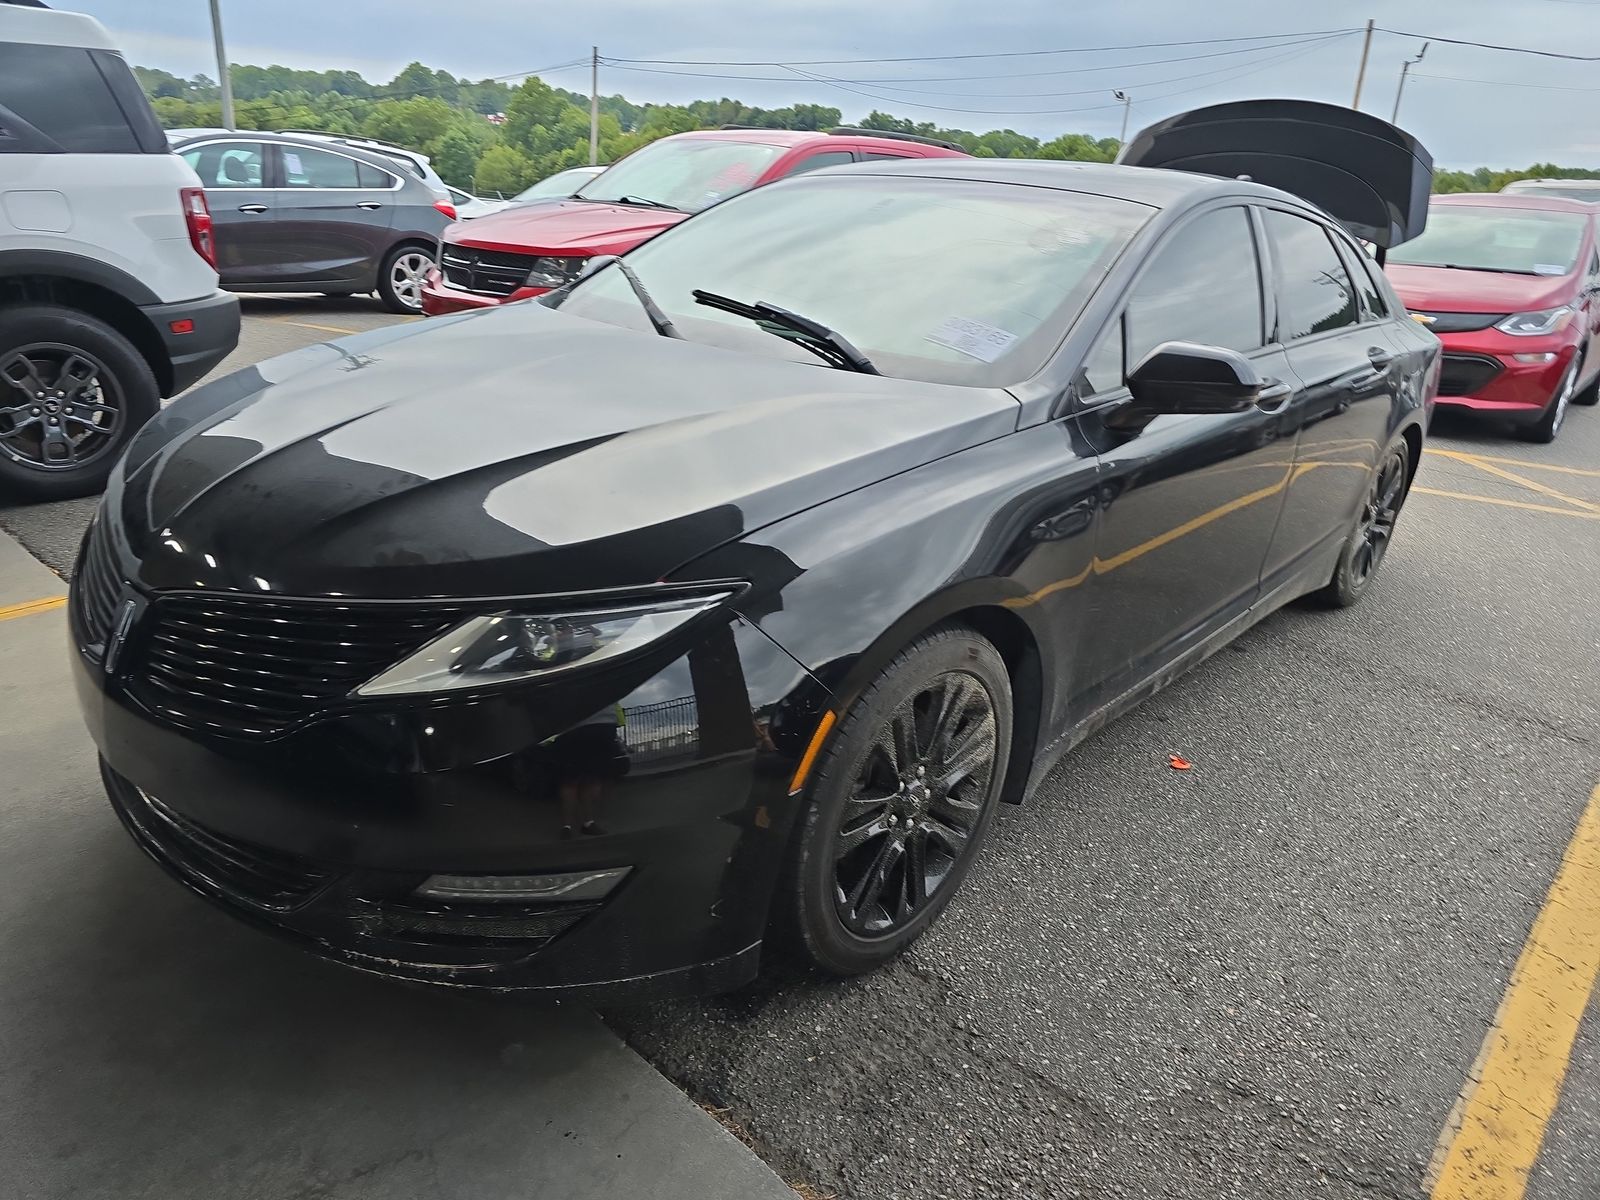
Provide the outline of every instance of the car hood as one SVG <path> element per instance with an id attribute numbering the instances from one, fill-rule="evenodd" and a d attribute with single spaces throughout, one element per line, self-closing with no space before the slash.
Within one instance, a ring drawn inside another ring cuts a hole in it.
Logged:
<path id="1" fill-rule="evenodd" d="M 1403 303 L 1412 311 L 1499 313 L 1537 311 L 1572 302 L 1576 288 L 1574 276 L 1537 276 L 1398 264 L 1391 263 L 1385 269 Z"/>
<path id="2" fill-rule="evenodd" d="M 446 231 L 444 241 L 481 249 L 572 255 L 622 253 L 687 218 L 687 213 L 600 202 L 565 199 L 515 206 L 474 219 L 469 227 L 456 226 Z"/>
<path id="3" fill-rule="evenodd" d="M 648 585 L 700 554 L 774 520 L 1015 429 L 1019 406 L 1009 393 L 864 375 L 654 336 L 566 315 L 531 303 L 391 328 L 297 351 L 207 384 L 168 407 L 136 437 L 106 497 L 111 535 L 148 589 L 217 589 L 297 596 L 434 597 L 530 594 Z"/>

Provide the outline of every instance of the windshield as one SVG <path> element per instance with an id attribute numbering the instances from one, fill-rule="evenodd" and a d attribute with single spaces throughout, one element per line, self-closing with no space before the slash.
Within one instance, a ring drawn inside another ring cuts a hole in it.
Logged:
<path id="1" fill-rule="evenodd" d="M 779 146 L 721 139 L 667 138 L 645 147 L 617 163 L 576 193 L 579 199 L 609 201 L 624 199 L 649 201 L 694 213 L 752 186 L 769 164 L 783 152 Z"/>
<path id="2" fill-rule="evenodd" d="M 1501 190 L 1506 193 L 1517 193 L 1566 198 L 1589 202 L 1600 202 L 1600 181 L 1592 182 L 1576 182 L 1558 185 L 1538 184 L 1510 184 Z"/>
<path id="3" fill-rule="evenodd" d="M 1449 205 L 1432 207 L 1423 234 L 1389 252 L 1389 263 L 1449 267 L 1509 273 L 1555 276 L 1565 275 L 1574 268 L 1587 220 L 1582 214 L 1486 206 Z"/>
<path id="4" fill-rule="evenodd" d="M 821 323 L 848 339 L 889 376 L 981 386 L 1006 386 L 1034 375 L 1056 347 L 1116 256 L 1155 210 L 1133 202 L 1050 189 L 965 180 L 846 175 L 805 178 L 761 188 L 662 235 L 629 254 L 627 261 L 685 338 L 806 362 L 817 359 L 742 317 L 696 303 L 690 293 L 698 288 L 749 303 L 765 301 Z M 606 269 L 578 286 L 560 305 L 565 311 L 635 328 L 651 328 L 621 273 Z"/>
<path id="5" fill-rule="evenodd" d="M 572 168 L 547 177 L 518 193 L 514 198 L 521 200 L 571 196 L 584 182 L 597 178 L 593 171 L 582 168 Z"/>

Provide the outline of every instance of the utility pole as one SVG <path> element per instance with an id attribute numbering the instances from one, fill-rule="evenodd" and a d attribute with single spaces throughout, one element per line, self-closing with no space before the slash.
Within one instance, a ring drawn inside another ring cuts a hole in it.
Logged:
<path id="1" fill-rule="evenodd" d="M 598 118 L 599 114 L 598 97 L 598 46 L 592 47 L 591 66 L 590 131 L 590 166 L 598 165 Z"/>
<path id="2" fill-rule="evenodd" d="M 216 56 L 218 67 L 218 78 L 221 100 L 221 119 L 225 128 L 231 130 L 236 129 L 227 56 L 225 51 L 220 12 L 219 0 L 210 0 L 210 7 Z"/>
<path id="3" fill-rule="evenodd" d="M 1119 154 L 1126 144 L 1127 134 L 1131 109 L 1131 97 L 1123 91 L 1114 89 L 1113 94 L 1114 98 L 1122 103 L 1123 111 L 1121 130 L 1118 149 Z"/>
<path id="4" fill-rule="evenodd" d="M 1424 42 L 1421 48 L 1415 57 L 1403 63 L 1396 94 L 1393 111 L 1391 118 L 1391 124 L 1397 124 L 1401 101 L 1410 66 L 1420 63 L 1423 59 L 1430 43 Z"/>
<path id="5" fill-rule="evenodd" d="M 1363 46 L 1351 108 L 1359 110 L 1364 80 L 1366 73 L 1375 23 L 1375 19 L 1369 19 L 1366 24 Z"/>

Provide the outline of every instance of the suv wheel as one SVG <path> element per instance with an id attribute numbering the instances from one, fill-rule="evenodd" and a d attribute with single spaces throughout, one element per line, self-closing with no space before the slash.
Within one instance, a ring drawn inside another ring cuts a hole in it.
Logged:
<path id="1" fill-rule="evenodd" d="M 0 308 L 0 488 L 44 501 L 100 492 L 127 442 L 160 408 L 159 388 L 148 364 L 128 340 L 106 323 L 81 311 L 54 306 Z"/>
<path id="2" fill-rule="evenodd" d="M 403 314 L 419 314 L 421 310 L 421 289 L 426 276 L 433 263 L 432 255 L 424 248 L 414 245 L 401 245 L 391 250 L 382 263 L 378 279 L 378 293 L 385 307 L 390 311 Z"/>

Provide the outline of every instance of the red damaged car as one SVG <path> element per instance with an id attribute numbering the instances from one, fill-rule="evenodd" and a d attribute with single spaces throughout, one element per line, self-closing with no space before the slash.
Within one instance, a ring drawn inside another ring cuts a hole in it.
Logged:
<path id="1" fill-rule="evenodd" d="M 880 131 L 841 128 L 826 132 L 728 128 L 679 134 L 652 142 L 603 172 L 566 201 L 511 208 L 447 228 L 441 239 L 439 260 L 421 289 L 423 312 L 434 316 L 538 296 L 575 278 L 587 257 L 625 253 L 662 231 L 732 195 L 795 174 L 856 161 L 961 156 L 965 153 L 952 143 Z"/>
<path id="2" fill-rule="evenodd" d="M 1390 252 L 1386 269 L 1402 301 L 1443 343 L 1444 353 L 1438 405 L 1510 421 L 1526 439 L 1546 443 L 1557 438 L 1571 404 L 1594 404 L 1600 391 L 1600 251 L 1596 248 L 1595 206 L 1580 201 L 1523 194 L 1461 194 L 1433 198 L 1425 232 Z"/>

